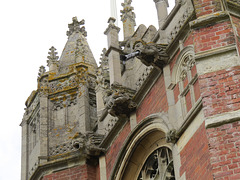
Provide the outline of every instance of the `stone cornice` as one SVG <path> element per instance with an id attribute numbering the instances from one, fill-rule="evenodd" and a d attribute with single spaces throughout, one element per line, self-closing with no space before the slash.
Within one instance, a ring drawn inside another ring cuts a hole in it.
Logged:
<path id="1" fill-rule="evenodd" d="M 220 126 L 224 124 L 231 123 L 237 121 L 239 121 L 240 119 L 240 110 L 236 110 L 238 111 L 235 111 L 219 114 L 212 116 L 206 118 L 205 123 L 205 127 L 207 128 L 211 128 Z"/>
<path id="2" fill-rule="evenodd" d="M 202 26 L 205 26 L 206 24 L 210 24 L 214 22 L 215 23 L 219 21 L 224 20 L 229 18 L 229 14 L 225 11 L 219 11 L 217 12 L 216 12 L 212 14 L 207 15 L 199 17 L 199 18 L 190 22 L 189 23 L 190 27 L 194 29 L 194 28 L 198 28 Z"/>

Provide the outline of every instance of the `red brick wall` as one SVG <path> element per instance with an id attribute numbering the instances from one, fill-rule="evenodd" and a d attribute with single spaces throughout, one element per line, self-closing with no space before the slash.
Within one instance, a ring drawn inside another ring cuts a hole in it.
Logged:
<path id="1" fill-rule="evenodd" d="M 210 155 L 211 156 L 210 161 L 212 165 L 213 169 L 213 174 L 216 180 L 220 180 L 227 179 L 231 180 L 234 179 L 240 179 L 240 122 L 236 122 L 232 123 L 226 124 L 216 128 L 207 129 L 207 134 L 209 139 L 209 143 Z"/>
<path id="2" fill-rule="evenodd" d="M 240 90 L 240 66 L 235 67 L 224 70 L 221 70 L 216 72 L 208 73 L 199 77 L 199 83 L 202 99 L 203 97 L 203 105 L 204 113 L 206 117 L 227 112 L 234 111 L 240 109 L 240 94 L 239 96 Z"/>
<path id="3" fill-rule="evenodd" d="M 192 32 L 184 42 L 184 47 L 191 45 L 193 45 L 193 35 Z"/>
<path id="4" fill-rule="evenodd" d="M 44 176 L 42 180 L 70 180 L 68 179 L 75 180 L 80 180 L 78 179 L 85 180 L 96 180 L 96 168 L 92 166 L 88 165 L 80 165 L 82 166 L 78 166 L 71 168 L 67 169 L 57 172 Z"/>
<path id="5" fill-rule="evenodd" d="M 193 0 L 194 4 L 197 17 L 202 16 L 208 14 L 210 14 L 221 10 L 221 5 L 220 0 Z"/>
<path id="6" fill-rule="evenodd" d="M 236 43 L 235 42 L 235 40 L 232 26 L 230 21 L 226 21 L 215 25 L 202 28 L 195 30 L 194 37 L 194 42 L 195 50 L 196 52 L 200 52 L 213 49 L 220 47 L 221 47 Z"/>
<path id="7" fill-rule="evenodd" d="M 168 108 L 168 105 L 166 93 L 165 84 L 163 75 L 161 75 L 161 76 L 157 81 L 145 98 L 141 104 L 138 108 L 136 112 L 137 116 L 137 122 L 139 122 L 149 115 L 155 113 L 165 111 L 163 112 L 167 112 Z"/>
<path id="8" fill-rule="evenodd" d="M 114 164 L 120 151 L 123 146 L 123 144 L 127 137 L 130 132 L 131 132 L 130 123 L 128 122 L 122 130 L 114 141 L 113 143 L 106 154 L 106 165 L 107 173 L 107 177 L 108 179 L 113 169 Z"/>
<path id="9" fill-rule="evenodd" d="M 213 179 L 212 172 L 212 168 L 210 162 L 210 157 L 208 147 L 208 141 L 205 127 L 205 123 L 203 123 L 193 136 L 188 142 L 180 153 L 181 161 L 180 175 L 182 176 L 185 171 L 186 179 L 191 180 L 201 180 L 206 179 L 204 180 L 209 180 Z"/>
<path id="10" fill-rule="evenodd" d="M 240 19 L 236 17 L 232 16 L 232 20 L 234 25 L 236 28 L 236 43 L 238 48 L 238 52 L 240 56 Z"/>

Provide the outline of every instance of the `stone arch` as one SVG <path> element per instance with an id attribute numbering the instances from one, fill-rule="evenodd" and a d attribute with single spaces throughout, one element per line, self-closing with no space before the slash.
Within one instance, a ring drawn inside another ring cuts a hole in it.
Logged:
<path id="1" fill-rule="evenodd" d="M 174 65 L 171 78 L 172 78 L 172 81 L 170 81 L 174 84 L 175 84 L 179 81 L 180 77 L 180 67 L 182 63 L 182 62 L 184 59 L 184 57 L 188 56 L 190 54 L 194 56 L 195 54 L 194 49 L 195 48 L 191 45 L 184 47 L 181 51 L 178 56 L 175 64 Z"/>
<path id="2" fill-rule="evenodd" d="M 139 174 L 145 162 L 149 156 L 151 154 L 157 149 L 161 147 L 166 147 L 172 150 L 172 144 L 166 142 L 166 136 L 168 132 L 172 129 L 172 125 L 168 122 L 168 116 L 164 113 L 156 113 L 158 114 L 153 114 L 149 116 L 139 123 L 136 127 L 131 133 L 126 140 L 119 154 L 110 178 L 116 180 L 137 180 Z"/>

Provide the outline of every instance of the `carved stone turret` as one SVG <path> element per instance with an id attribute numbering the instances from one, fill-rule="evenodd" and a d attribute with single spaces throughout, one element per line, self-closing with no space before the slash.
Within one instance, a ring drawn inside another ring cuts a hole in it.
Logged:
<path id="1" fill-rule="evenodd" d="M 124 40 L 125 40 L 132 36 L 134 32 L 134 28 L 136 25 L 135 19 L 136 17 L 134 11 L 133 13 L 134 8 L 131 5 L 132 0 L 125 0 L 125 2 L 121 4 L 123 6 L 123 10 L 121 10 L 122 15 L 121 16 L 121 21 L 123 22 L 123 26 Z"/>

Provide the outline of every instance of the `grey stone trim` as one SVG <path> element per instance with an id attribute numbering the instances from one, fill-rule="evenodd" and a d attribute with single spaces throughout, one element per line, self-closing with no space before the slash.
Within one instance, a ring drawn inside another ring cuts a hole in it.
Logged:
<path id="1" fill-rule="evenodd" d="M 202 26 L 205 26 L 206 24 L 210 24 L 214 22 L 214 23 L 224 20 L 229 19 L 229 14 L 227 12 L 223 11 L 217 11 L 219 12 L 215 12 L 215 13 L 204 16 L 190 22 L 189 23 L 190 27 L 194 29 L 194 28 L 198 28 Z"/>
<path id="2" fill-rule="evenodd" d="M 53 161 L 45 163 L 46 164 L 39 165 L 35 171 L 29 179 L 30 180 L 40 180 L 41 178 L 49 173 L 52 173 L 60 171 L 71 167 L 72 168 L 76 166 L 82 165 L 83 163 L 81 165 L 81 161 L 86 161 L 86 157 L 81 156 L 77 155 L 71 157 L 70 158 Z M 70 165 L 71 163 L 72 165 L 72 166 Z"/>
<path id="3" fill-rule="evenodd" d="M 144 99 L 155 83 L 162 74 L 162 71 L 155 68 L 153 68 L 153 69 L 150 73 L 149 75 L 145 80 L 142 85 L 136 93 L 134 97 L 133 96 L 133 100 L 137 105 L 137 109 L 138 107 Z"/>
<path id="4" fill-rule="evenodd" d="M 233 111 L 225 113 L 219 114 L 209 117 L 206 118 L 205 123 L 205 127 L 207 128 L 211 128 L 220 126 L 224 124 L 231 123 L 237 121 L 239 121 L 240 119 L 240 110 L 236 110 L 238 111 Z"/>
<path id="5" fill-rule="evenodd" d="M 192 108 L 187 114 L 185 117 L 183 122 L 185 122 L 182 125 L 177 131 L 176 135 L 179 137 L 181 137 L 181 136 L 191 123 L 194 119 L 198 113 L 199 113 L 202 108 L 202 100 L 200 97 L 198 100 Z"/>
<path id="6" fill-rule="evenodd" d="M 151 115 L 147 117 L 142 121 L 130 132 L 125 141 L 117 157 L 113 167 L 112 170 L 111 174 L 109 178 L 110 180 L 114 180 L 116 179 L 115 177 L 117 174 L 118 169 L 121 164 L 122 161 L 125 156 L 127 150 L 129 145 L 136 135 L 140 132 L 145 128 L 150 125 L 158 122 L 159 123 L 164 124 L 168 129 L 169 130 L 173 128 L 171 124 L 169 123 L 168 116 L 166 113 L 157 113 L 155 114 L 151 114 Z M 158 120 L 161 119 L 161 121 Z M 165 132 L 163 133 L 168 133 L 166 132 Z"/>
<path id="7" fill-rule="evenodd" d="M 225 53 L 231 51 L 236 50 L 236 46 L 235 44 L 233 45 L 226 46 L 218 48 L 217 48 L 213 50 L 208 50 L 200 53 L 196 53 L 195 56 L 195 60 L 198 61 L 202 59 L 203 58 L 211 56 L 222 53 Z"/>

